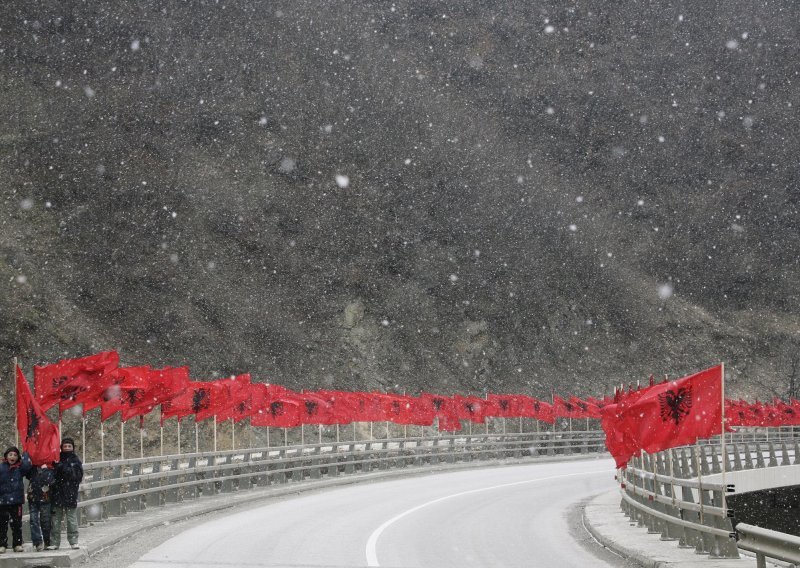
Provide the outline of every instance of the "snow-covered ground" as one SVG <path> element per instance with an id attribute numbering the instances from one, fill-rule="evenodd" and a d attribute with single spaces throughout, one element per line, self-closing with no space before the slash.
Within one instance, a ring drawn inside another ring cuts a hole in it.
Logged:
<path id="1" fill-rule="evenodd" d="M 261 566 L 269 567 L 286 566 L 382 566 L 387 568 L 438 567 L 603 567 L 620 565 L 603 560 L 577 545 L 570 532 L 568 512 L 580 500 L 614 488 L 612 460 L 602 459 L 560 463 L 546 463 L 449 472 L 371 483 L 361 483 L 321 492 L 306 493 L 194 526 L 152 549 L 133 564 L 134 568 Z"/>

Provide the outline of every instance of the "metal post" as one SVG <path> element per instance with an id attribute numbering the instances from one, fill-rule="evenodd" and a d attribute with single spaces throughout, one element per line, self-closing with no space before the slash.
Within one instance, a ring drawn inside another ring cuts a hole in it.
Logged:
<path id="1" fill-rule="evenodd" d="M 216 416 L 215 414 L 212 418 L 213 422 L 213 450 L 216 454 L 217 450 L 217 423 Z"/>
<path id="2" fill-rule="evenodd" d="M 233 419 L 233 418 L 230 419 L 231 423 L 231 438 L 232 442 L 231 449 L 235 451 L 235 423 Z"/>
<path id="3" fill-rule="evenodd" d="M 195 453 L 199 453 L 199 439 L 198 424 L 196 420 L 194 425 L 195 427 Z"/>
<path id="4" fill-rule="evenodd" d="M 125 459 L 124 448 L 124 428 L 125 422 L 120 418 L 120 432 L 121 444 L 120 459 L 123 460 Z"/>
<path id="5" fill-rule="evenodd" d="M 86 460 L 86 417 L 82 413 L 81 425 L 82 447 L 82 460 L 85 464 Z M 16 427 L 14 431 L 17 431 Z M 16 412 L 15 415 L 16 417 Z"/>
<path id="6" fill-rule="evenodd" d="M 18 423 L 16 407 L 18 403 L 17 383 L 16 379 L 17 367 L 18 366 L 16 357 L 12 357 L 12 373 L 14 388 L 14 424 L 15 446 L 19 447 L 20 444 Z M 59 430 L 60 433 L 60 427 Z"/>
<path id="7" fill-rule="evenodd" d="M 100 462 L 105 461 L 104 456 L 104 425 L 102 420 L 101 418 L 100 425 L 100 451 L 101 457 Z"/>

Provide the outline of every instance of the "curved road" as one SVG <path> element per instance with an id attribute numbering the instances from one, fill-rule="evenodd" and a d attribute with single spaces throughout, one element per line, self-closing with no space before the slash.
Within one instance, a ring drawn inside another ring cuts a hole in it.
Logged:
<path id="1" fill-rule="evenodd" d="M 251 566 L 268 567 L 372 567 L 397 568 L 574 567 L 578 568 L 620 566 L 623 562 L 596 557 L 572 539 L 567 513 L 574 504 L 595 494 L 613 489 L 614 461 L 599 459 L 454 471 L 371 483 L 365 482 L 319 492 L 307 493 L 228 516 L 191 528 L 151 550 L 132 565 L 136 568 L 162 568 Z"/>

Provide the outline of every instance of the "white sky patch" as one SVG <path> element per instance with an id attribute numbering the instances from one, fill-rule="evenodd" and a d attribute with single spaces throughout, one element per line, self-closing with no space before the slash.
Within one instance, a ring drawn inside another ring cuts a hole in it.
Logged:
<path id="1" fill-rule="evenodd" d="M 350 183 L 350 180 L 348 176 L 340 174 L 335 175 L 335 180 L 338 186 L 343 189 L 348 187 Z"/>

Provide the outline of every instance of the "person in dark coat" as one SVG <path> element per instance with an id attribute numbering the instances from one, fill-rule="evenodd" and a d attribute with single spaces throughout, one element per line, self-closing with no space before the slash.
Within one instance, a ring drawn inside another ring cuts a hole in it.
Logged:
<path id="1" fill-rule="evenodd" d="M 13 551 L 18 552 L 23 552 L 22 525 L 22 509 L 25 497 L 23 477 L 29 472 L 32 466 L 28 453 L 21 454 L 19 448 L 11 447 L 4 452 L 4 458 L 0 465 L 0 553 L 5 553 L 7 546 L 7 536 L 9 521 L 11 526 Z"/>
<path id="2" fill-rule="evenodd" d="M 51 464 L 46 464 L 33 467 L 28 475 L 29 481 L 27 498 L 30 520 L 31 541 L 36 551 L 40 551 L 50 545 L 51 509 L 50 487 L 54 482 L 54 473 Z"/>
<path id="3" fill-rule="evenodd" d="M 51 544 L 46 549 L 51 550 L 58 549 L 60 545 L 62 520 L 66 519 L 67 538 L 71 548 L 78 549 L 78 530 L 77 507 L 79 488 L 83 475 L 82 463 L 74 451 L 74 441 L 70 438 L 63 438 L 61 444 L 61 449 L 59 461 L 54 463 L 54 483 L 51 488 L 52 517 L 51 536 Z"/>

